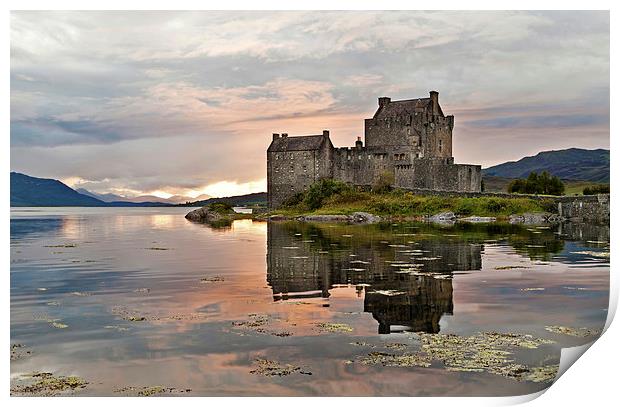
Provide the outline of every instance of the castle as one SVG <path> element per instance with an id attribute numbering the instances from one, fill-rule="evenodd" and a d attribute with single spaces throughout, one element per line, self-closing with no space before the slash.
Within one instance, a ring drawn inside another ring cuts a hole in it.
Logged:
<path id="1" fill-rule="evenodd" d="M 428 98 L 393 101 L 387 97 L 379 97 L 378 108 L 373 117 L 365 120 L 364 143 L 359 136 L 354 147 L 335 148 L 330 140 L 329 131 L 325 130 L 320 135 L 294 136 L 274 133 L 272 141 L 267 151 L 267 175 L 269 208 L 276 208 L 289 198 L 322 178 L 331 178 L 362 187 L 370 187 L 381 174 L 388 172 L 394 175 L 394 187 L 438 191 L 481 192 L 481 167 L 477 165 L 454 164 L 452 153 L 452 132 L 454 124 L 454 116 L 445 116 L 439 104 L 437 91 L 431 91 Z"/>

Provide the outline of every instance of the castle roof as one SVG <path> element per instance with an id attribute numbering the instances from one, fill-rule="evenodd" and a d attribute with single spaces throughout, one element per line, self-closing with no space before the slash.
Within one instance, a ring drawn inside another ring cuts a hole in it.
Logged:
<path id="1" fill-rule="evenodd" d="M 420 109 L 432 109 L 432 99 L 429 97 L 425 98 L 420 98 L 403 100 L 393 101 L 388 99 L 387 103 L 383 104 L 375 113 L 374 118 L 380 118 L 401 116 L 404 115 L 413 114 Z M 442 115 L 441 106 L 439 110 Z"/>
<path id="2" fill-rule="evenodd" d="M 327 137 L 323 135 L 310 135 L 308 136 L 300 136 L 282 137 L 274 138 L 268 149 L 268 152 L 283 151 L 294 151 L 317 150 L 321 148 L 324 142 Z"/>
<path id="3" fill-rule="evenodd" d="M 420 109 L 421 108 L 425 109 L 431 105 L 431 98 L 419 98 L 417 99 L 412 99 L 396 101 L 391 101 L 378 110 L 376 116 L 382 117 L 385 116 L 396 116 L 404 114 L 415 113 L 416 109 Z"/>

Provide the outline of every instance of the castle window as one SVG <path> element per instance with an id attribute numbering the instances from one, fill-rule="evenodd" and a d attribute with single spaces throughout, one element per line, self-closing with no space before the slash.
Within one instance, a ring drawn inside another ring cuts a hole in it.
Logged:
<path id="1" fill-rule="evenodd" d="M 411 135 L 411 130 L 409 127 L 407 130 L 407 135 Z"/>
<path id="2" fill-rule="evenodd" d="M 442 152 L 442 140 L 439 140 L 439 152 Z"/>

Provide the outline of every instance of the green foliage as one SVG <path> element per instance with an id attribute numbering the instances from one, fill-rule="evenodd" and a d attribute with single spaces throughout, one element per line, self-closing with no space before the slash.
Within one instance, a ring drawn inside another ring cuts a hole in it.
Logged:
<path id="1" fill-rule="evenodd" d="M 512 181 L 507 188 L 509 193 L 539 194 L 550 195 L 561 195 L 564 193 L 565 187 L 561 180 L 555 176 L 551 176 L 548 172 L 544 171 L 540 174 L 532 171 L 526 179 L 517 179 Z"/>
<path id="2" fill-rule="evenodd" d="M 311 210 L 320 208 L 322 205 L 324 200 L 335 194 L 338 194 L 352 189 L 351 187 L 345 183 L 331 179 L 323 179 L 311 185 L 305 193 L 303 203 Z"/>
<path id="3" fill-rule="evenodd" d="M 233 206 L 230 204 L 226 202 L 216 202 L 209 204 L 209 210 L 213 212 L 216 212 L 222 214 L 228 214 L 232 212 L 233 212 Z"/>
<path id="4" fill-rule="evenodd" d="M 529 212 L 539 212 L 544 210 L 545 200 L 539 201 L 523 197 L 506 198 L 502 197 L 462 197 L 417 195 L 412 192 L 396 189 L 383 193 L 361 191 L 344 183 L 328 179 L 324 179 L 315 183 L 306 191 L 293 196 L 277 212 L 291 216 L 310 213 L 317 214 L 350 214 L 354 212 L 368 212 L 378 215 L 401 216 L 415 216 L 430 215 L 446 211 L 450 211 L 462 216 L 476 215 L 481 216 L 504 216 Z M 553 201 L 549 198 L 549 205 L 553 205 Z"/>
<path id="5" fill-rule="evenodd" d="M 594 185 L 586 187 L 583 190 L 583 195 L 591 195 L 602 194 L 606 194 L 610 193 L 610 186 L 608 185 L 604 185 L 600 184 L 602 185 Z"/>
<path id="6" fill-rule="evenodd" d="M 394 173 L 387 171 L 382 172 L 372 185 L 372 192 L 379 193 L 385 193 L 391 191 L 393 183 L 395 182 Z"/>

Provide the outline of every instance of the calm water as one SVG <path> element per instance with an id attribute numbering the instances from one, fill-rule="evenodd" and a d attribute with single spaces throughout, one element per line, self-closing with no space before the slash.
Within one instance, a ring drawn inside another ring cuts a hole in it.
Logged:
<path id="1" fill-rule="evenodd" d="M 549 332 L 545 326 L 602 329 L 607 313 L 609 281 L 609 228 L 569 225 L 558 229 L 499 225 L 461 225 L 446 227 L 409 223 L 360 226 L 352 225 L 235 221 L 231 228 L 215 229 L 184 220 L 188 208 L 22 208 L 11 211 L 11 344 L 21 344 L 32 353 L 11 362 L 12 378 L 35 371 L 80 376 L 90 383 L 79 395 L 119 395 L 122 387 L 158 386 L 192 390 L 188 395 L 516 395 L 538 391 L 549 384 L 514 380 L 497 374 L 450 371 L 435 360 L 430 367 L 384 366 L 359 362 L 371 352 L 415 351 L 421 347 L 416 333 L 469 335 L 490 331 L 528 334 L 556 342 L 515 353 L 515 360 L 533 367 L 558 363 L 560 348 L 582 344 L 593 339 Z M 259 358 L 301 368 L 287 376 L 267 376 L 256 373 Z"/>

